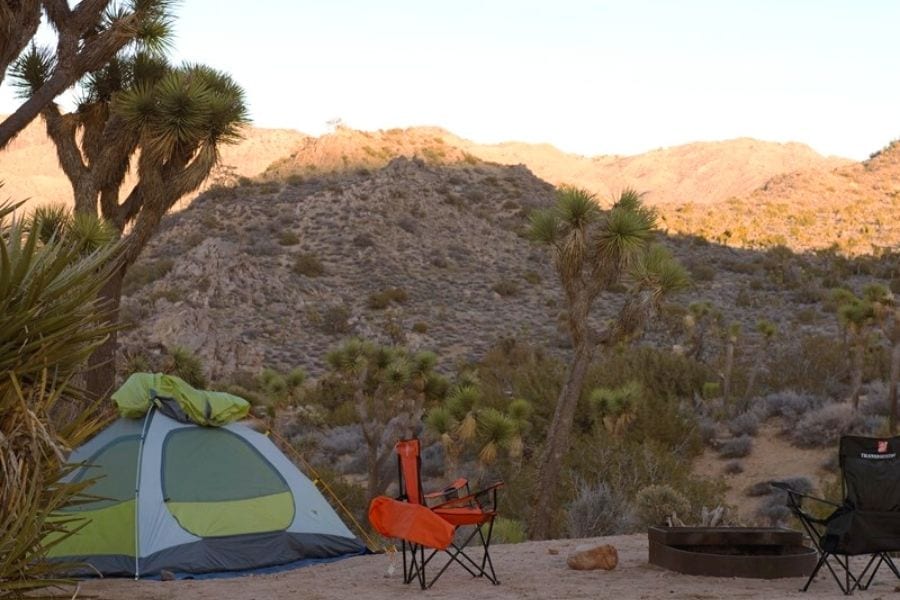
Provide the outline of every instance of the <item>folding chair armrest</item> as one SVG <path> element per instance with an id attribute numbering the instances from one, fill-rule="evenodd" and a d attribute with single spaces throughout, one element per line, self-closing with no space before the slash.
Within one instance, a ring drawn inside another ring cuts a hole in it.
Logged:
<path id="1" fill-rule="evenodd" d="M 486 488 L 459 498 L 453 499 L 438 505 L 431 507 L 432 509 L 461 507 L 467 505 L 475 504 L 480 507 L 483 505 L 478 499 L 489 494 L 492 496 L 491 507 L 492 510 L 496 509 L 497 503 L 497 492 L 500 488 L 505 486 L 505 482 L 496 482 Z"/>
<path id="2" fill-rule="evenodd" d="M 795 490 L 787 484 L 783 482 L 771 481 L 768 485 L 786 492 L 791 496 L 797 497 L 803 499 L 807 499 L 832 506 L 839 509 L 842 505 L 829 500 L 803 493 Z M 799 506 L 800 502 L 797 503 Z"/>
<path id="3" fill-rule="evenodd" d="M 425 500 L 432 500 L 440 498 L 450 499 L 453 494 L 460 498 L 460 493 L 464 488 L 466 496 L 470 493 L 469 490 L 468 480 L 464 478 L 458 478 L 442 490 L 432 492 L 424 494 Z"/>

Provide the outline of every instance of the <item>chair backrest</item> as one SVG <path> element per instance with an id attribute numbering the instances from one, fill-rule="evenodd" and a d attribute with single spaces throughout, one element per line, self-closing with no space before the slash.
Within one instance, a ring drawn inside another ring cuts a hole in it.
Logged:
<path id="1" fill-rule="evenodd" d="M 900 437 L 875 438 L 856 436 L 843 436 L 840 441 L 839 458 L 843 477 L 844 495 L 846 504 L 857 509 L 873 511 L 900 511 Z"/>
<path id="2" fill-rule="evenodd" d="M 398 462 L 400 497 L 414 504 L 424 504 L 422 495 L 421 472 L 420 443 L 418 439 L 400 440 L 395 446 L 395 450 L 398 456 Z"/>

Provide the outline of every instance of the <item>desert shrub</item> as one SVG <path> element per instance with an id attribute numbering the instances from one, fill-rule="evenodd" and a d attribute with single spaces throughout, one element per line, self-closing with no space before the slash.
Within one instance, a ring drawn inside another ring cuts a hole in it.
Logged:
<path id="1" fill-rule="evenodd" d="M 353 237 L 352 242 L 353 245 L 358 248 L 365 248 L 372 247 L 376 244 L 373 238 L 370 234 L 364 232 L 358 234 Z"/>
<path id="2" fill-rule="evenodd" d="M 122 284 L 123 295 L 129 295 L 149 284 L 163 277 L 171 270 L 174 265 L 174 261 L 168 257 L 156 260 L 139 261 L 132 265 L 127 271 Z"/>
<path id="3" fill-rule="evenodd" d="M 530 284 L 535 285 L 540 284 L 542 280 L 540 275 L 535 271 L 526 271 L 523 276 L 524 280 Z"/>
<path id="4" fill-rule="evenodd" d="M 707 263 L 697 263 L 689 265 L 689 269 L 692 279 L 699 282 L 712 282 L 715 278 L 715 268 Z"/>
<path id="5" fill-rule="evenodd" d="M 801 448 L 824 447 L 836 446 L 841 435 L 850 434 L 859 434 L 863 435 L 873 433 L 879 427 L 879 419 L 874 417 L 867 417 L 855 411 L 849 403 L 834 403 L 806 415 L 789 431 L 791 443 Z"/>
<path id="6" fill-rule="evenodd" d="M 689 399 L 701 393 L 703 384 L 712 379 L 712 373 L 708 366 L 689 357 L 666 350 L 645 346 L 620 348 L 610 354 L 589 372 L 587 388 L 594 387 L 618 387 L 630 381 L 637 381 L 643 386 L 649 397 L 677 399 Z"/>
<path id="7" fill-rule="evenodd" d="M 524 525 L 521 521 L 502 517 L 498 517 L 494 522 L 492 534 L 492 540 L 497 543 L 508 543 L 513 544 L 527 541 L 527 537 Z"/>
<path id="8" fill-rule="evenodd" d="M 338 456 L 357 453 L 364 443 L 361 430 L 358 424 L 333 427 L 324 432 L 320 432 L 317 436 L 317 444 L 319 449 L 324 453 L 325 457 L 330 460 Z"/>
<path id="9" fill-rule="evenodd" d="M 596 434 L 577 443 L 571 454 L 577 456 L 577 466 L 584 477 L 594 481 L 602 481 L 618 492 L 633 499 L 641 489 L 654 484 L 667 485 L 677 490 L 688 499 L 692 513 L 678 513 L 683 520 L 696 522 L 699 518 L 701 508 L 722 504 L 724 500 L 725 486 L 723 479 L 698 477 L 692 472 L 690 457 L 697 454 L 690 448 L 673 448 L 651 439 L 644 438 L 630 432 L 624 438 L 616 440 L 604 434 Z M 576 492 L 572 489 L 572 498 Z"/>
<path id="10" fill-rule="evenodd" d="M 816 394 L 835 395 L 841 393 L 846 372 L 847 358 L 846 349 L 840 339 L 831 336 L 819 335 L 804 335 L 780 344 L 773 345 L 770 363 L 779 367 L 769 369 L 765 382 L 769 389 L 789 389 Z"/>
<path id="11" fill-rule="evenodd" d="M 665 524 L 668 517 L 675 515 L 682 519 L 686 518 L 691 512 L 690 501 L 684 495 L 668 485 L 653 484 L 641 489 L 635 497 L 635 510 L 638 521 L 643 526 L 649 526 Z"/>
<path id="12" fill-rule="evenodd" d="M 753 484 L 744 491 L 745 495 L 751 497 L 756 497 L 765 496 L 771 494 L 773 489 L 769 480 L 761 481 Z"/>
<path id="13" fill-rule="evenodd" d="M 503 279 L 493 285 L 491 289 L 499 295 L 503 297 L 509 297 L 517 295 L 519 291 L 519 284 L 515 281 L 508 279 Z"/>
<path id="14" fill-rule="evenodd" d="M 426 334 L 429 328 L 427 323 L 422 321 L 416 321 L 412 326 L 412 331 L 419 334 Z"/>
<path id="15" fill-rule="evenodd" d="M 730 433 L 734 436 L 756 436 L 760 423 L 759 417 L 755 412 L 749 411 L 739 414 L 728 422 L 727 427 Z"/>
<path id="16" fill-rule="evenodd" d="M 756 517 L 761 520 L 767 525 L 771 527 L 783 527 L 790 517 L 791 512 L 785 503 L 784 499 L 775 495 L 771 495 L 766 497 L 757 509 L 755 513 Z"/>
<path id="17" fill-rule="evenodd" d="M 790 517 L 791 512 L 787 505 L 788 496 L 786 492 L 772 486 L 767 482 L 759 482 L 769 487 L 769 492 L 756 511 L 756 516 L 770 526 L 783 526 Z M 814 490 L 811 481 L 805 477 L 792 477 L 778 480 L 777 481 L 788 485 L 799 493 L 808 494 Z"/>
<path id="18" fill-rule="evenodd" d="M 393 303 L 402 304 L 408 300 L 408 294 L 404 288 L 396 287 L 392 287 L 370 294 L 367 300 L 367 307 L 374 310 L 383 310 Z"/>
<path id="19" fill-rule="evenodd" d="M 725 464 L 724 473 L 733 475 L 742 473 L 744 470 L 743 464 L 738 460 L 732 460 Z"/>
<path id="20" fill-rule="evenodd" d="M 294 232 L 290 230 L 285 230 L 280 234 L 278 239 L 278 243 L 283 246 L 291 246 L 296 245 L 300 243 L 300 239 L 298 235 Z"/>
<path id="21" fill-rule="evenodd" d="M 875 381 L 868 384 L 861 399 L 859 407 L 859 412 L 865 416 L 888 416 L 890 409 L 888 402 L 888 390 L 882 381 Z"/>
<path id="22" fill-rule="evenodd" d="M 179 377 L 195 388 L 205 388 L 208 382 L 202 360 L 192 350 L 179 346 L 175 346 L 167 350 L 167 355 L 164 359 L 162 368 L 163 372 Z"/>
<path id="23" fill-rule="evenodd" d="M 723 442 L 719 450 L 719 456 L 723 458 L 742 458 L 748 456 L 752 450 L 753 442 L 752 438 L 748 435 L 742 435 Z"/>
<path id="24" fill-rule="evenodd" d="M 798 393 L 792 390 L 787 390 L 768 394 L 760 405 L 765 417 L 783 417 L 783 431 L 787 431 L 791 428 L 804 416 L 810 411 L 817 410 L 824 404 L 824 398 L 815 395 Z"/>
<path id="25" fill-rule="evenodd" d="M 636 525 L 634 514 L 627 496 L 603 482 L 591 486 L 582 481 L 577 486 L 577 495 L 567 508 L 567 530 L 570 537 L 578 538 L 606 536 L 632 532 Z"/>
<path id="26" fill-rule="evenodd" d="M 801 324 L 808 325 L 815 323 L 819 316 L 819 311 L 815 308 L 802 308 L 796 312 L 796 322 Z"/>
<path id="27" fill-rule="evenodd" d="M 701 392 L 702 397 L 707 400 L 719 397 L 721 394 L 721 384 L 718 382 L 704 382 Z"/>
<path id="28" fill-rule="evenodd" d="M 397 224 L 399 227 L 408 233 L 415 234 L 418 228 L 418 224 L 417 220 L 410 216 L 403 216 L 398 219 Z"/>
<path id="29" fill-rule="evenodd" d="M 321 314 L 321 321 L 320 328 L 326 333 L 336 335 L 349 333 L 351 329 L 349 321 L 351 314 L 350 308 L 343 304 L 328 305 Z"/>
<path id="30" fill-rule="evenodd" d="M 718 428 L 716 422 L 710 418 L 705 416 L 697 419 L 696 426 L 697 433 L 701 441 L 706 445 L 708 445 L 716 439 L 718 434 Z"/>
<path id="31" fill-rule="evenodd" d="M 311 253 L 304 252 L 296 255 L 292 269 L 296 274 L 308 277 L 318 277 L 325 274 L 325 270 L 324 266 L 318 257 Z"/>

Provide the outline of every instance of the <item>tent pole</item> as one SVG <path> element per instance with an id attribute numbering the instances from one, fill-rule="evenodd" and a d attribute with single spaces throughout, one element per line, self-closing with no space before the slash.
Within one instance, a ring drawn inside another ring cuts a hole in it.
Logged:
<path id="1" fill-rule="evenodd" d="M 134 528 L 135 546 L 135 572 L 134 579 L 138 580 L 140 576 L 140 572 L 139 561 L 140 557 L 139 522 L 139 501 L 144 443 L 149 426 L 153 416 L 155 407 L 151 404 L 145 419 L 139 442 L 137 461 L 135 488 Z"/>

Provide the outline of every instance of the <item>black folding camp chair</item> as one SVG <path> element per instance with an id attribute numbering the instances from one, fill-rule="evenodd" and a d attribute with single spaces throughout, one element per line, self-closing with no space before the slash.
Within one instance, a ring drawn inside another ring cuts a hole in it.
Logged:
<path id="1" fill-rule="evenodd" d="M 807 591 L 811 583 L 823 566 L 827 568 L 843 592 L 848 595 L 857 589 L 866 590 L 873 580 L 880 567 L 884 564 L 899 579 L 900 574 L 889 553 L 900 549 L 900 438 L 871 438 L 855 436 L 845 436 L 840 439 L 839 460 L 842 476 L 843 503 L 838 504 L 795 491 L 786 483 L 772 482 L 772 486 L 787 492 L 787 505 L 800 522 L 819 553 L 819 560 L 802 590 Z M 804 510 L 803 500 L 809 500 L 829 506 L 834 510 L 826 518 L 818 518 Z M 861 570 L 854 571 L 850 559 L 854 556 L 869 556 Z"/>

